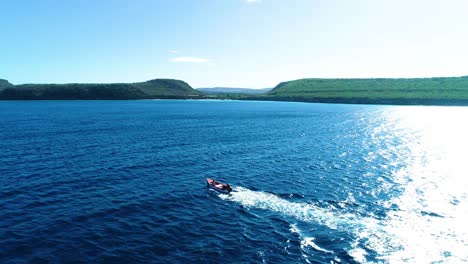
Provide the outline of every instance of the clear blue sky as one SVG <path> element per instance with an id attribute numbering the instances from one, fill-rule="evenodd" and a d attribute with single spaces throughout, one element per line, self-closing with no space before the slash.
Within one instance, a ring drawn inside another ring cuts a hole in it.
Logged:
<path id="1" fill-rule="evenodd" d="M 0 2 L 0 77 L 15 83 L 120 82 L 134 82 L 157 78 L 175 78 L 184 80 L 194 87 L 228 86 L 233 87 L 271 87 L 282 81 L 310 77 L 415 77 L 468 75 L 468 0 L 260 0 L 40 0 L 13 0 Z"/>

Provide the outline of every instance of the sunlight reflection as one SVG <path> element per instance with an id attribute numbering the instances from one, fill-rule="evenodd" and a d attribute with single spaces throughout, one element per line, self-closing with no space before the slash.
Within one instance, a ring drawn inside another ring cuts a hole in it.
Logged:
<path id="1" fill-rule="evenodd" d="M 378 252 L 386 260 L 392 262 L 399 262 L 426 263 L 436 261 L 453 262 L 468 261 L 468 234 L 466 224 L 468 218 L 467 177 L 468 123 L 468 108 L 460 107 L 397 107 L 385 113 L 386 121 L 374 131 L 376 135 L 371 139 L 376 142 L 388 139 L 380 135 L 383 129 L 388 134 L 393 134 L 399 137 L 404 147 L 410 151 L 399 159 L 403 166 L 393 174 L 393 180 L 403 189 L 402 194 L 392 199 L 385 204 L 387 208 L 397 205 L 398 210 L 391 211 L 382 224 L 384 231 L 391 240 L 382 240 L 382 233 L 373 238 L 369 238 L 369 247 Z M 388 155 L 386 152 L 377 155 Z"/>

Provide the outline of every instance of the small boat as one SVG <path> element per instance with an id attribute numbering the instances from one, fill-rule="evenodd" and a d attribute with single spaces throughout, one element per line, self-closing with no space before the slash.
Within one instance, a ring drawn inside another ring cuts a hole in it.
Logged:
<path id="1" fill-rule="evenodd" d="M 224 184 L 209 178 L 206 178 L 207 183 L 208 187 L 212 189 L 221 193 L 228 194 L 232 191 L 232 189 L 229 184 Z"/>

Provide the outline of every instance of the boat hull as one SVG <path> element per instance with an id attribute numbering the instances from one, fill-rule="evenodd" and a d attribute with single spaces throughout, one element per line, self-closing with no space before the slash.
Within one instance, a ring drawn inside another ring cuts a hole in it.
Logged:
<path id="1" fill-rule="evenodd" d="M 223 184 L 212 179 L 208 178 L 206 179 L 208 188 L 209 188 L 223 194 L 228 194 L 233 190 L 227 184 Z"/>

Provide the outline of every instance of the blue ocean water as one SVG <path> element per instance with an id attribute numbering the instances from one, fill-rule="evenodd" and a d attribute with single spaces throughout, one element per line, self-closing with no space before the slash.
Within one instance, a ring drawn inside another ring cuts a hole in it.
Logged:
<path id="1" fill-rule="evenodd" d="M 233 101 L 141 100 L 134 101 L 0 101 L 0 263 L 329 263 L 402 262 L 415 263 L 468 261 L 468 208 L 466 154 L 468 147 L 468 108 L 454 107 L 381 106 Z M 207 177 L 230 183 L 235 190 L 229 195 L 219 194 L 206 188 Z"/>

